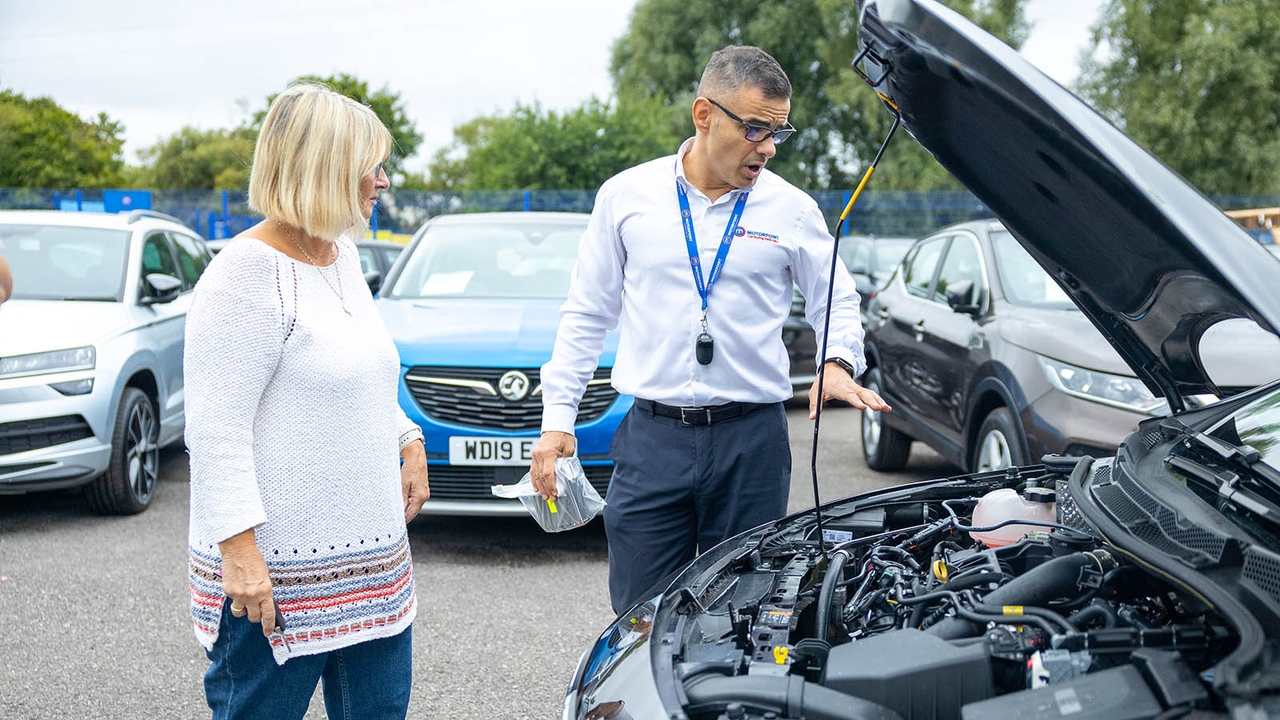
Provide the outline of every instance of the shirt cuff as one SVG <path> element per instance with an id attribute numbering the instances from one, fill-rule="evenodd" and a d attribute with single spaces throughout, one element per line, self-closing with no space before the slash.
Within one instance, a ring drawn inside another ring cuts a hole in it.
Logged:
<path id="1" fill-rule="evenodd" d="M 557 405 L 544 405 L 541 429 L 542 432 L 554 431 L 567 433 L 573 435 L 577 413 L 577 408 L 569 405 Z"/>
<path id="2" fill-rule="evenodd" d="M 855 368 L 857 372 L 853 377 L 855 380 L 863 374 L 867 368 L 864 357 L 860 354 L 855 355 L 848 348 L 842 347 L 831 346 L 827 348 L 826 359 L 828 361 L 839 358 L 847 362 Z"/>

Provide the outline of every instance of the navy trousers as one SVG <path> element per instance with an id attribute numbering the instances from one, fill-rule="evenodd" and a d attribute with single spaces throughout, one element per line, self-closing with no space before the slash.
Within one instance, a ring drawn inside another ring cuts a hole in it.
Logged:
<path id="1" fill-rule="evenodd" d="M 761 407 L 745 415 L 704 426 L 686 426 L 677 418 L 657 416 L 633 406 L 622 422 L 613 440 L 611 453 L 615 466 L 607 495 L 604 519 L 608 540 L 610 596 L 615 613 L 629 609 L 660 581 L 692 560 L 696 555 L 741 532 L 785 515 L 789 495 L 791 460 L 786 416 L 782 403 Z"/>

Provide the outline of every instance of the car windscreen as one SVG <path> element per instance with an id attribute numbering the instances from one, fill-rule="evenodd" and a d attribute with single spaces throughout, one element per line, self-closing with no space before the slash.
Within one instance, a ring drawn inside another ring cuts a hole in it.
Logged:
<path id="1" fill-rule="evenodd" d="M 1208 434 L 1235 444 L 1247 445 L 1258 451 L 1262 461 L 1273 468 L 1280 470 L 1280 388 L 1273 388 L 1237 410 L 1210 428 Z"/>
<path id="2" fill-rule="evenodd" d="M 1016 305 L 1058 309 L 1072 309 L 1076 307 L 1070 298 L 1018 242 L 1011 234 L 1004 230 L 996 230 L 989 234 L 998 269 L 1002 289 L 1007 300 Z"/>
<path id="3" fill-rule="evenodd" d="M 899 264 L 915 240 L 908 238 L 894 239 L 879 239 L 873 245 L 876 261 L 875 267 L 882 271 L 890 270 Z"/>
<path id="4" fill-rule="evenodd" d="M 566 297 L 580 239 L 586 226 L 585 219 L 580 223 L 508 222 L 481 224 L 444 224 L 428 227 L 426 233 L 413 248 L 393 286 L 385 295 L 392 298 L 465 297 L 537 299 L 562 299 Z"/>
<path id="5" fill-rule="evenodd" d="M 0 255 L 4 256 L 14 278 L 13 298 L 24 299 L 119 301 L 122 295 L 129 237 L 129 231 L 50 225 L 0 224 Z"/>

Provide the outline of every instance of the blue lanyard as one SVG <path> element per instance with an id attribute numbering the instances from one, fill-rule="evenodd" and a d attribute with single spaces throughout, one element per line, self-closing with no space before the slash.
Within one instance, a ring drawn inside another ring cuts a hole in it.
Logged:
<path id="1" fill-rule="evenodd" d="M 684 233 L 695 283 L 702 301 L 702 309 L 705 317 L 709 295 L 722 270 L 744 209 L 749 193 L 745 191 L 740 193 L 729 220 L 707 281 L 704 285 L 700 259 L 691 217 L 691 212 L 686 192 L 681 182 L 677 179 L 676 183 Z"/>

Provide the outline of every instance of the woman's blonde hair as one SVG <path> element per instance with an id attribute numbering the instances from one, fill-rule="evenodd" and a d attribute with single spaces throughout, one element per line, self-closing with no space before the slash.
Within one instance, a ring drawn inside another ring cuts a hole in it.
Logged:
<path id="1" fill-rule="evenodd" d="M 329 241 L 346 233 L 363 230 L 367 222 L 361 211 L 359 187 L 361 180 L 375 173 L 377 165 L 388 157 L 392 141 L 389 131 L 371 109 L 318 83 L 298 83 L 287 88 L 272 102 L 258 136 L 249 184 L 249 206 L 261 214 Z"/>

